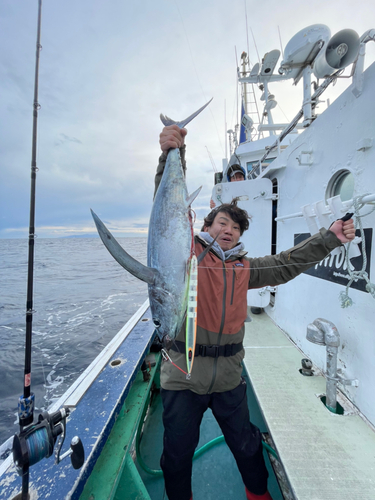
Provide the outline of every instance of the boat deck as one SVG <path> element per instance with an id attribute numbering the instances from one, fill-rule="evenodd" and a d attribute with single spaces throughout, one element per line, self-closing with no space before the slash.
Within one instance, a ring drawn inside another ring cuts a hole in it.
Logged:
<path id="1" fill-rule="evenodd" d="M 303 355 L 266 314 L 252 315 L 252 322 L 246 324 L 245 343 L 245 367 L 251 378 L 253 388 L 276 448 L 281 458 L 293 492 L 298 500 L 352 500 L 356 498 L 371 500 L 375 499 L 375 433 L 358 414 L 339 415 L 330 413 L 318 397 L 325 393 L 326 381 L 322 375 L 308 377 L 302 376 L 299 372 Z"/>
<path id="2" fill-rule="evenodd" d="M 286 337 L 265 313 L 252 316 L 252 323 L 246 323 L 244 346 L 246 350 L 244 375 L 248 382 L 248 401 L 252 421 L 268 436 L 272 436 L 273 444 L 282 461 L 277 472 L 286 472 L 281 491 L 266 451 L 266 462 L 270 472 L 269 487 L 273 500 L 373 500 L 375 496 L 375 433 L 357 413 L 338 415 L 329 412 L 319 398 L 325 391 L 325 380 L 323 376 L 304 377 L 299 372 L 302 354 Z M 55 491 L 54 498 L 90 500 L 94 498 L 119 500 L 124 498 L 157 500 L 166 499 L 163 477 L 145 472 L 139 464 L 139 455 L 148 467 L 157 471 L 162 448 L 162 408 L 160 394 L 155 390 L 140 442 L 140 452 L 137 459 L 135 442 L 138 428 L 143 419 L 143 408 L 147 408 L 148 393 L 153 382 L 158 386 L 158 366 L 152 368 L 150 381 L 144 382 L 140 365 L 148 350 L 153 334 L 149 310 L 146 305 L 125 330 L 130 335 L 119 345 L 123 332 L 103 359 L 95 361 L 66 401 L 73 407 L 77 406 L 70 416 L 67 439 L 76 434 L 82 436 L 87 458 L 83 468 L 76 472 L 66 460 L 56 468 L 52 460 L 43 460 L 31 468 L 31 491 L 41 498 L 51 497 L 51 491 Z M 244 487 L 235 462 L 225 443 L 221 441 L 193 461 L 193 500 L 246 499 Z M 20 480 L 12 465 L 3 464 L 4 474 L 0 476 L 0 497 L 10 499 L 19 491 Z M 221 432 L 209 409 L 203 418 L 199 447 L 220 436 Z M 92 424 L 98 420 L 107 422 L 100 433 Z M 91 418 L 89 425 L 82 417 L 83 414 Z M 136 362 L 132 363 L 130 353 L 134 351 Z M 90 379 L 90 385 L 85 385 L 86 378 Z M 95 367 L 100 375 L 93 373 Z"/>
<path id="3" fill-rule="evenodd" d="M 192 488 L 194 500 L 216 500 L 232 498 L 240 500 L 246 498 L 244 486 L 234 458 L 225 442 L 221 442 L 210 449 L 194 460 L 193 465 Z M 160 469 L 159 462 L 162 450 L 163 433 L 162 418 L 162 406 L 160 394 L 156 394 L 151 409 L 149 417 L 146 421 L 140 448 L 141 457 L 147 466 L 153 469 Z M 151 500 L 167 499 L 164 487 L 164 481 L 162 477 L 155 477 L 145 472 L 137 463 L 137 469 L 150 496 Z M 201 426 L 200 438 L 198 449 L 217 437 L 223 435 L 210 409 L 205 413 Z M 258 408 L 250 385 L 248 382 L 248 398 L 252 421 L 258 425 L 262 432 L 268 432 Z M 278 483 L 269 460 L 268 455 L 264 450 L 267 467 L 270 473 L 269 484 L 269 490 L 272 495 L 273 500 L 283 500 Z"/>

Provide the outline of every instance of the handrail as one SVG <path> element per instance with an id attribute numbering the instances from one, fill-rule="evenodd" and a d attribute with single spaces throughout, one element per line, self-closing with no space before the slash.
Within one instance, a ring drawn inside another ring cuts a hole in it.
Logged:
<path id="1" fill-rule="evenodd" d="M 295 212 L 297 213 L 290 214 L 283 216 L 278 217 L 274 219 L 276 222 L 283 221 L 289 219 L 301 217 L 305 215 L 301 212 Z M 375 202 L 375 194 L 369 194 L 360 198 L 360 203 L 365 204 L 371 204 Z M 347 210 L 354 204 L 354 200 L 352 199 L 347 201 L 343 202 Z M 332 213 L 329 206 L 326 206 L 326 211 L 327 215 Z"/>

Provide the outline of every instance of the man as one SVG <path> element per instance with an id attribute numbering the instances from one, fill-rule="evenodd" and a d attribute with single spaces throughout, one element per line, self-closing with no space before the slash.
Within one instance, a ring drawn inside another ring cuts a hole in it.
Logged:
<path id="1" fill-rule="evenodd" d="M 244 181 L 246 177 L 244 168 L 239 164 L 235 163 L 228 167 L 227 174 L 227 178 L 228 182 L 233 182 Z M 210 208 L 212 209 L 216 207 L 216 205 L 212 198 L 211 197 L 210 204 Z"/>
<path id="2" fill-rule="evenodd" d="M 231 204 L 224 204 L 211 211 L 205 219 L 202 231 L 195 239 L 195 251 L 198 256 L 216 236 L 216 242 L 200 264 L 198 276 L 197 344 L 193 370 L 190 379 L 186 378 L 185 332 L 183 328 L 169 351 L 169 355 L 174 364 L 164 361 L 161 370 L 161 394 L 163 403 L 164 445 L 161 464 L 164 474 L 166 490 L 169 500 L 192 500 L 191 484 L 192 458 L 199 439 L 199 427 L 205 411 L 210 408 L 219 424 L 229 447 L 235 458 L 245 486 L 247 500 L 272 500 L 267 490 L 268 473 L 263 458 L 260 430 L 250 422 L 246 393 L 246 384 L 241 377 L 242 372 L 244 324 L 247 314 L 247 289 L 270 285 L 277 285 L 285 283 L 324 258 L 336 247 L 355 238 L 353 221 L 335 221 L 329 230 L 322 228 L 318 234 L 285 252 L 261 258 L 248 258 L 239 237 L 249 228 L 248 213 L 237 206 L 235 199 Z M 155 180 L 156 190 L 162 176 L 169 148 L 179 147 L 184 170 L 186 170 L 184 141 L 187 131 L 173 125 L 164 128 L 160 136 L 161 155 Z"/>
<path id="3" fill-rule="evenodd" d="M 245 180 L 245 170 L 240 164 L 236 163 L 229 166 L 227 172 L 227 178 L 228 182 L 234 182 L 241 181 Z"/>

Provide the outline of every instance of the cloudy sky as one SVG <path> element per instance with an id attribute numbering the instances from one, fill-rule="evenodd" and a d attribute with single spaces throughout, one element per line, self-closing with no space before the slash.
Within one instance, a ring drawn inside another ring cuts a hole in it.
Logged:
<path id="1" fill-rule="evenodd" d="M 328 25 L 333 33 L 345 28 L 352 28 L 362 35 L 367 29 L 375 27 L 375 9 L 373 0 L 358 2 L 350 1 L 244 0 L 142 0 L 43 0 L 40 64 L 38 138 L 36 197 L 36 232 L 39 237 L 57 237 L 95 233 L 89 209 L 93 209 L 117 236 L 146 235 L 153 194 L 153 177 L 159 154 L 158 135 L 162 127 L 159 117 L 161 112 L 175 119 L 183 119 L 213 97 L 211 105 L 188 126 L 188 189 L 193 192 L 200 184 L 204 187 L 194 205 L 199 220 L 207 213 L 214 175 L 209 150 L 216 168 L 220 170 L 225 151 L 225 129 L 234 127 L 237 117 L 236 55 L 249 50 L 251 62 L 256 63 L 266 52 L 280 47 L 279 28 L 283 47 L 300 30 L 311 24 L 320 23 Z M 38 0 L 0 0 L 0 40 L 2 49 L 0 59 L 0 238 L 27 238 L 29 221 L 32 118 L 37 14 Z M 270 87 L 280 105 L 276 110 L 282 122 L 292 118 L 301 106 L 301 90 L 290 81 Z M 367 64 L 375 59 L 374 44 L 367 44 Z"/>

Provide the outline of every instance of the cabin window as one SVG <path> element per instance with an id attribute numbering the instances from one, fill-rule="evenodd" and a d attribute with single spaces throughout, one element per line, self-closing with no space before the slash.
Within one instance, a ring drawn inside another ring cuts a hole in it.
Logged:
<path id="1" fill-rule="evenodd" d="M 342 201 L 347 201 L 353 198 L 354 192 L 354 176 L 350 171 L 346 170 L 341 170 L 335 174 L 333 178 L 329 182 L 326 193 L 326 200 L 335 196 L 339 195 Z"/>

